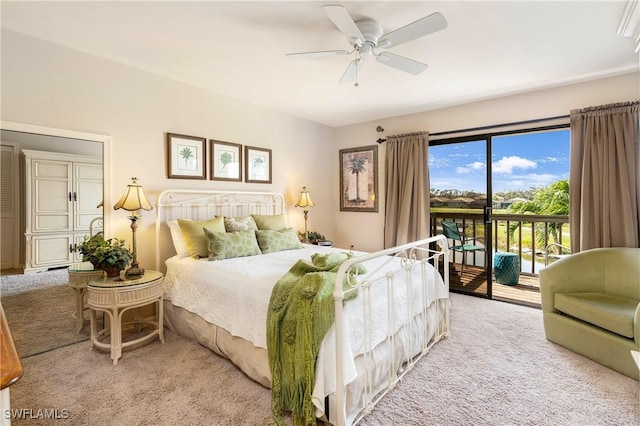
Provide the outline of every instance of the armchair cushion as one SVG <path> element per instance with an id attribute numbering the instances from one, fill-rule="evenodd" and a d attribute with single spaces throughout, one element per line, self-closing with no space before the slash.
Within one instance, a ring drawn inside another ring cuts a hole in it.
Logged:
<path id="1" fill-rule="evenodd" d="M 565 314 L 614 333 L 632 339 L 634 338 L 634 314 L 640 301 L 632 298 L 624 297 L 608 294 L 589 292 L 575 292 L 571 293 L 555 293 L 554 308 Z"/>

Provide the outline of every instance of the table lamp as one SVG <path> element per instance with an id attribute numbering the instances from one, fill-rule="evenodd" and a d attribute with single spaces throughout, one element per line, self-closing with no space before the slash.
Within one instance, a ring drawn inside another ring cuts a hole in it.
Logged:
<path id="1" fill-rule="evenodd" d="M 308 212 L 307 207 L 313 207 L 314 204 L 308 192 L 304 186 L 303 187 L 299 199 L 295 205 L 295 207 L 300 207 L 304 209 L 303 211 L 304 215 L 305 225 L 304 242 L 309 243 L 308 234 Z"/>
<path id="2" fill-rule="evenodd" d="M 127 187 L 124 194 L 114 206 L 114 210 L 122 209 L 133 212 L 128 218 L 131 220 L 132 239 L 132 262 L 130 268 L 125 271 L 125 277 L 133 279 L 140 277 L 144 274 L 144 269 L 139 266 L 137 260 L 136 238 L 137 222 L 141 217 L 136 214 L 139 209 L 150 210 L 153 208 L 145 195 L 141 185 L 137 183 L 137 177 L 132 177 L 132 182 Z"/>

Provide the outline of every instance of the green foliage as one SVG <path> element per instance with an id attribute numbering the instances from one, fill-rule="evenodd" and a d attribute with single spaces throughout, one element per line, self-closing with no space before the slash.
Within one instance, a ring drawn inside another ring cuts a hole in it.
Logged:
<path id="1" fill-rule="evenodd" d="M 540 188 L 531 187 L 527 190 L 515 190 L 504 192 L 498 192 L 494 193 L 493 198 L 495 201 L 498 197 L 502 197 L 505 200 L 516 198 L 523 198 L 529 200 L 534 198 L 536 192 Z"/>
<path id="2" fill-rule="evenodd" d="M 430 197 L 433 198 L 437 197 L 442 198 L 453 199 L 461 197 L 466 198 L 474 198 L 484 194 L 469 190 L 447 189 L 440 189 L 430 188 Z M 539 188 L 530 187 L 530 189 L 504 192 L 497 192 L 493 194 L 493 200 L 496 201 L 500 197 L 505 200 L 516 198 L 532 199 Z"/>
<path id="3" fill-rule="evenodd" d="M 313 231 L 309 231 L 308 234 L 308 238 L 311 242 L 318 241 L 323 241 L 325 240 L 325 236 Z"/>
<path id="4" fill-rule="evenodd" d="M 569 182 L 565 179 L 553 183 L 545 187 L 536 190 L 532 199 L 528 201 L 513 203 L 508 209 L 509 213 L 544 215 L 569 215 Z M 548 223 L 549 230 L 550 242 L 562 243 L 559 239 L 559 224 L 555 223 Z M 544 237 L 544 232 L 539 232 L 543 224 L 536 223 L 537 244 L 541 247 L 545 244 Z M 520 225 L 519 221 L 511 224 L 509 232 L 512 237 Z"/>
<path id="5" fill-rule="evenodd" d="M 553 183 L 545 187 L 537 189 L 529 201 L 523 202 L 518 202 L 510 205 L 508 211 L 523 214 L 561 215 L 569 215 L 569 182 L 565 179 Z"/>
<path id="6" fill-rule="evenodd" d="M 125 247 L 125 241 L 114 238 L 106 240 L 101 232 L 91 237 L 85 237 L 77 249 L 83 256 L 83 261 L 88 261 L 92 263 L 95 268 L 116 267 L 122 270 L 132 261 L 132 253 L 129 249 Z"/>

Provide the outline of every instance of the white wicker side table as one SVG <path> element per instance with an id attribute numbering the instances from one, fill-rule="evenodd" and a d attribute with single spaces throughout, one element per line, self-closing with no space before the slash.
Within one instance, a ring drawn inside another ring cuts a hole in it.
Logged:
<path id="1" fill-rule="evenodd" d="M 84 301 L 88 282 L 102 278 L 104 272 L 101 270 L 83 270 L 68 268 L 68 286 L 74 289 L 76 296 L 76 308 L 74 316 L 76 321 L 76 332 L 79 333 L 82 329 L 84 325 L 84 311 L 86 306 Z"/>
<path id="2" fill-rule="evenodd" d="M 87 287 L 88 295 L 87 305 L 91 310 L 91 340 L 94 347 L 110 350 L 114 367 L 122 354 L 122 349 L 126 347 L 149 341 L 156 336 L 164 343 L 163 324 L 163 273 L 147 270 L 143 276 L 135 280 L 109 279 L 105 276 L 101 279 L 90 281 Z M 128 323 L 122 324 L 123 315 L 126 311 L 148 305 L 154 303 L 156 307 L 156 318 L 152 321 L 140 319 L 136 319 Z M 134 340 L 122 344 L 122 328 L 132 324 L 148 324 L 154 326 L 151 332 Z M 96 311 L 102 311 L 109 315 L 110 322 L 109 330 L 97 331 Z M 109 343 L 100 342 L 100 338 L 109 333 Z"/>

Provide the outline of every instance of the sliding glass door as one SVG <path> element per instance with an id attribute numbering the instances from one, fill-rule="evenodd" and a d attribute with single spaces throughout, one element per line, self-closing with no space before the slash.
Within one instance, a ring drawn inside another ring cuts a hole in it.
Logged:
<path id="1" fill-rule="evenodd" d="M 490 184 L 490 144 L 488 138 L 469 138 L 430 144 L 429 152 L 430 186 L 431 190 L 430 209 L 433 230 L 437 233 L 444 233 L 449 239 L 449 244 L 456 247 L 452 252 L 453 256 L 450 279 L 450 287 L 454 291 L 485 296 L 490 298 L 492 293 L 491 270 L 492 234 Z M 460 239 L 454 234 L 449 233 L 447 228 L 456 228 Z"/>
<path id="2" fill-rule="evenodd" d="M 568 223 L 569 130 L 566 126 L 552 126 L 524 131 L 498 133 L 429 142 L 429 168 L 431 193 L 430 208 L 432 223 L 432 233 L 444 233 L 442 222 L 454 223 L 467 240 L 468 247 L 455 250 L 450 276 L 451 290 L 455 291 L 538 306 L 540 298 L 537 274 L 547 261 L 553 261 L 554 255 L 570 251 Z M 501 271 L 505 265 L 519 273 L 514 277 Z M 461 242 L 449 238 L 450 245 L 460 246 Z M 502 268 L 495 268 L 497 261 Z"/>

